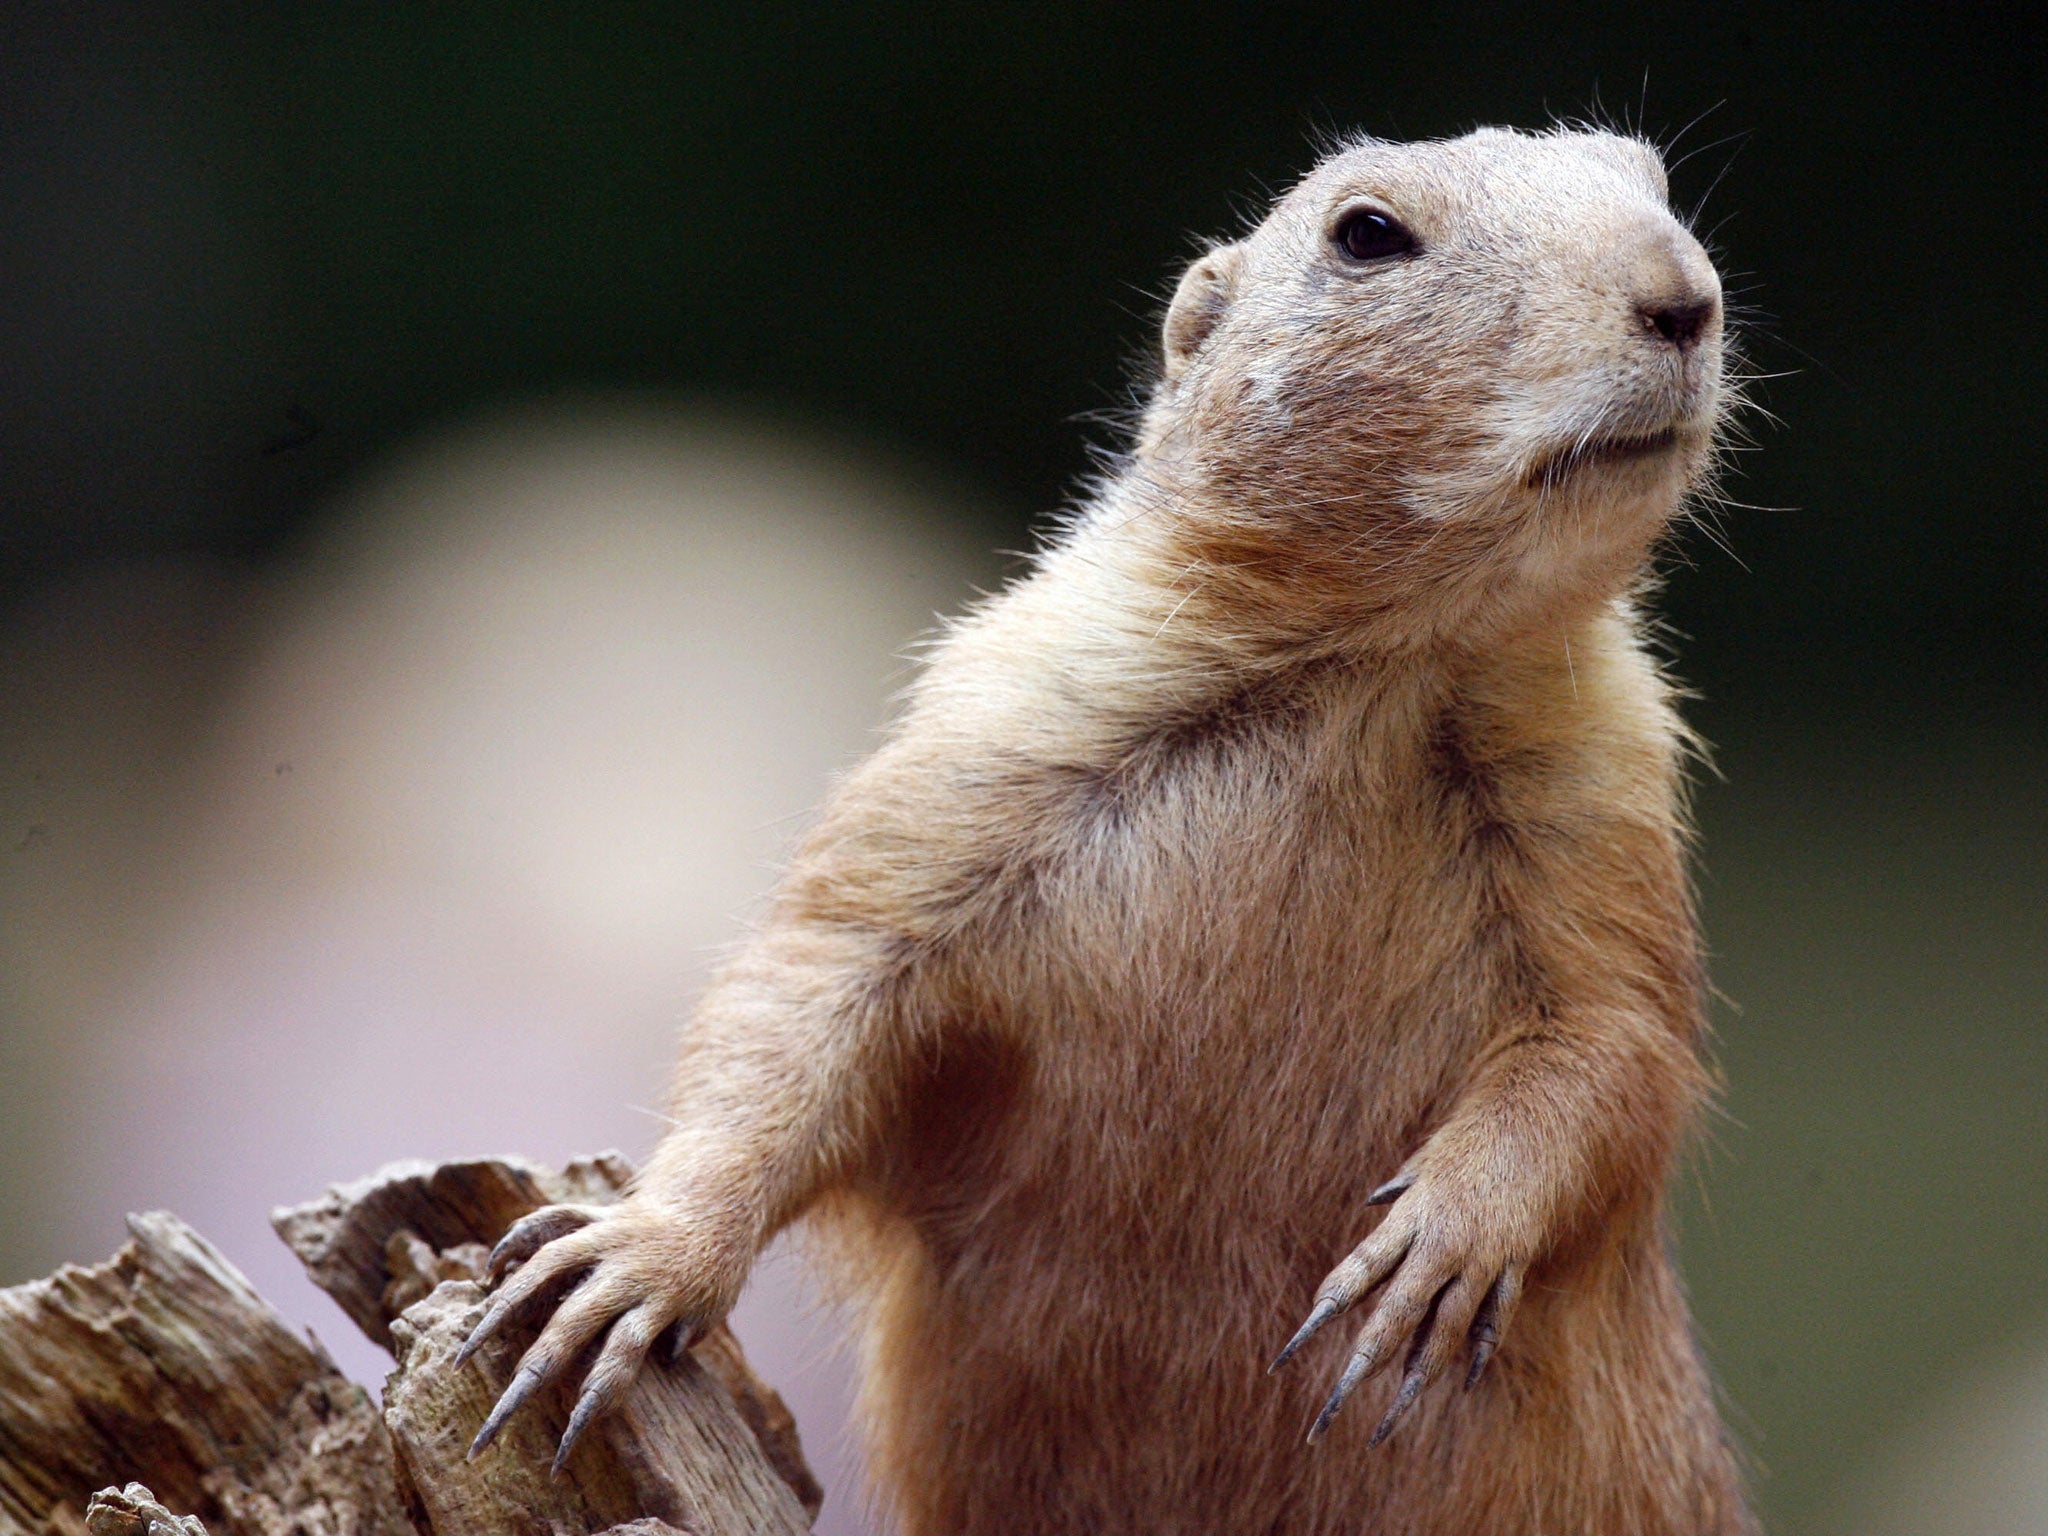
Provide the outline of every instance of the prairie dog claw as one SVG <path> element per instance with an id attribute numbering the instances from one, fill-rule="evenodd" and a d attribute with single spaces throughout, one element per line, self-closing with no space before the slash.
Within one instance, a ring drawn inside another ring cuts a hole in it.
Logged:
<path id="1" fill-rule="evenodd" d="M 457 1365 L 469 1361 L 482 1345 L 525 1318 L 537 1315 L 543 1325 L 469 1448 L 472 1459 L 491 1445 L 503 1428 L 538 1392 L 565 1377 L 582 1376 L 582 1386 L 553 1461 L 559 1476 L 589 1427 L 623 1400 L 657 1341 L 672 1337 L 681 1350 L 730 1309 L 753 1253 L 727 1230 L 673 1207 L 628 1201 L 612 1206 L 553 1205 L 523 1217 L 508 1230 L 490 1255 L 486 1275 L 497 1291 L 455 1357 Z"/>
<path id="2" fill-rule="evenodd" d="M 1298 1350 L 1316 1334 L 1329 1319 L 1336 1316 L 1341 1307 L 1334 1299 L 1325 1298 L 1318 1300 L 1306 1321 L 1284 1347 L 1268 1368 L 1268 1375 L 1276 1372 L 1288 1363 Z"/>
<path id="3" fill-rule="evenodd" d="M 1368 1449 L 1383 1443 L 1458 1354 L 1470 1348 L 1465 1388 L 1475 1387 L 1497 1350 L 1521 1292 L 1526 1261 L 1482 1240 L 1484 1230 L 1442 1197 L 1432 1198 L 1406 1173 L 1373 1192 L 1368 1203 L 1396 1203 L 1386 1220 L 1325 1279 L 1311 1313 L 1268 1370 L 1278 1371 L 1330 1321 L 1382 1286 L 1332 1392 L 1307 1431 L 1310 1444 L 1321 1440 L 1355 1389 L 1381 1372 L 1405 1341 L 1407 1362 L 1400 1386 L 1368 1441 Z"/>
<path id="4" fill-rule="evenodd" d="M 601 1218 L 606 1208 L 600 1206 L 564 1204 L 544 1207 L 518 1219 L 503 1235 L 490 1253 L 486 1267 L 487 1279 L 493 1284 L 502 1279 L 509 1268 L 528 1259 L 542 1247 Z"/>

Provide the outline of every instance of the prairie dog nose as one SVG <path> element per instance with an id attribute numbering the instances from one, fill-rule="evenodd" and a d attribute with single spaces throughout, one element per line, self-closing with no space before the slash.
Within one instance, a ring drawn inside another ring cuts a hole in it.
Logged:
<path id="1" fill-rule="evenodd" d="M 1639 261 L 1632 286 L 1635 318 L 1647 338 L 1688 352 L 1702 337 L 1718 329 L 1721 316 L 1721 290 L 1718 276 L 1702 250 L 1687 236 L 1680 234 L 1657 239 Z"/>
<path id="2" fill-rule="evenodd" d="M 1718 317 L 1719 297 L 1677 299 L 1639 300 L 1637 313 L 1646 330 L 1683 351 L 1689 349 Z"/>

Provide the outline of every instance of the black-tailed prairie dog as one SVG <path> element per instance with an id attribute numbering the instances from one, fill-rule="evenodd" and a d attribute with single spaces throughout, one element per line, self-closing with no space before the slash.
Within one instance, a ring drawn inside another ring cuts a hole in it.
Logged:
<path id="1" fill-rule="evenodd" d="M 1708 1084 L 1681 779 L 1686 739 L 1636 609 L 1656 545 L 1709 470 L 1727 403 L 1718 276 L 1669 204 L 1655 150 L 1610 133 L 1482 131 L 1444 142 L 1357 142 L 1321 161 L 1245 238 L 1209 249 L 1184 276 L 1164 322 L 1164 367 L 1128 453 L 1018 581 L 944 634 L 884 746 L 835 788 L 764 919 L 702 1001 L 682 1043 L 669 1132 L 623 1205 L 529 1217 L 495 1257 L 505 1281 L 476 1335 L 553 1311 L 480 1440 L 542 1384 L 581 1374 L 571 1437 L 606 1407 L 658 1337 L 723 1315 L 767 1239 L 800 1218 L 820 1227 L 864 1316 L 862 1423 L 880 1498 L 904 1532 L 1709 1536 L 1752 1529 L 1665 1245 L 1665 1185 Z"/>

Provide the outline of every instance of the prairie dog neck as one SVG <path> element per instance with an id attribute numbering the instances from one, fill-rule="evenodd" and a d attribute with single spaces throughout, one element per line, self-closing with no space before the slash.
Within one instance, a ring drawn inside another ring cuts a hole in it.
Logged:
<path id="1" fill-rule="evenodd" d="M 1396 720 L 1425 718 L 1459 699 L 1516 714 L 1523 709 L 1581 720 L 1606 692 L 1602 681 L 1617 663 L 1643 670 L 1625 592 L 1639 577 L 1650 543 L 1566 591 L 1550 589 L 1541 601 L 1510 604 L 1481 592 L 1467 604 L 1457 628 L 1402 609 L 1376 611 L 1371 590 L 1325 589 L 1207 563 L 1189 547 L 1210 509 L 1162 500 L 1141 462 L 1044 555 L 1035 574 L 957 629 L 919 692 L 946 695 L 934 717 L 1009 701 L 1035 735 L 1050 732 L 1070 738 L 1090 720 L 1109 742 L 1132 739 L 1269 687 L 1346 690 Z M 967 696 L 989 691 L 1000 677 L 1007 683 L 994 700 Z"/>

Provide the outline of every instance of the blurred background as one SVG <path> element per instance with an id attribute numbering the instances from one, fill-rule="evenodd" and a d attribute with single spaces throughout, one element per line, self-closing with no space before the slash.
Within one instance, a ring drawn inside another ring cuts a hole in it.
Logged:
<path id="1" fill-rule="evenodd" d="M 1729 1094 L 1682 1198 L 1682 1250 L 1704 1338 L 1772 1531 L 1790 1536 L 2048 1531 L 2048 521 L 2043 520 L 2042 23 L 2021 7 L 1143 5 L 132 5 L 14 0 L 0 32 L 0 1285 L 110 1253 L 126 1209 L 178 1209 L 370 1384 L 388 1365 L 296 1271 L 265 1214 L 394 1157 L 649 1149 L 673 1031 L 830 775 L 873 741 L 913 636 L 1007 572 L 1106 438 L 1193 237 L 1234 231 L 1338 129 L 1411 137 L 1596 113 L 1678 141 L 1673 182 L 1729 274 L 1767 408 L 1715 538 L 1690 536 L 1673 562 L 1665 610 L 1720 773 L 1701 782 L 1702 880 Z M 790 1399 L 830 1493 L 821 1531 L 864 1531 L 832 1327 L 779 1253 L 741 1309 L 741 1337 Z"/>

